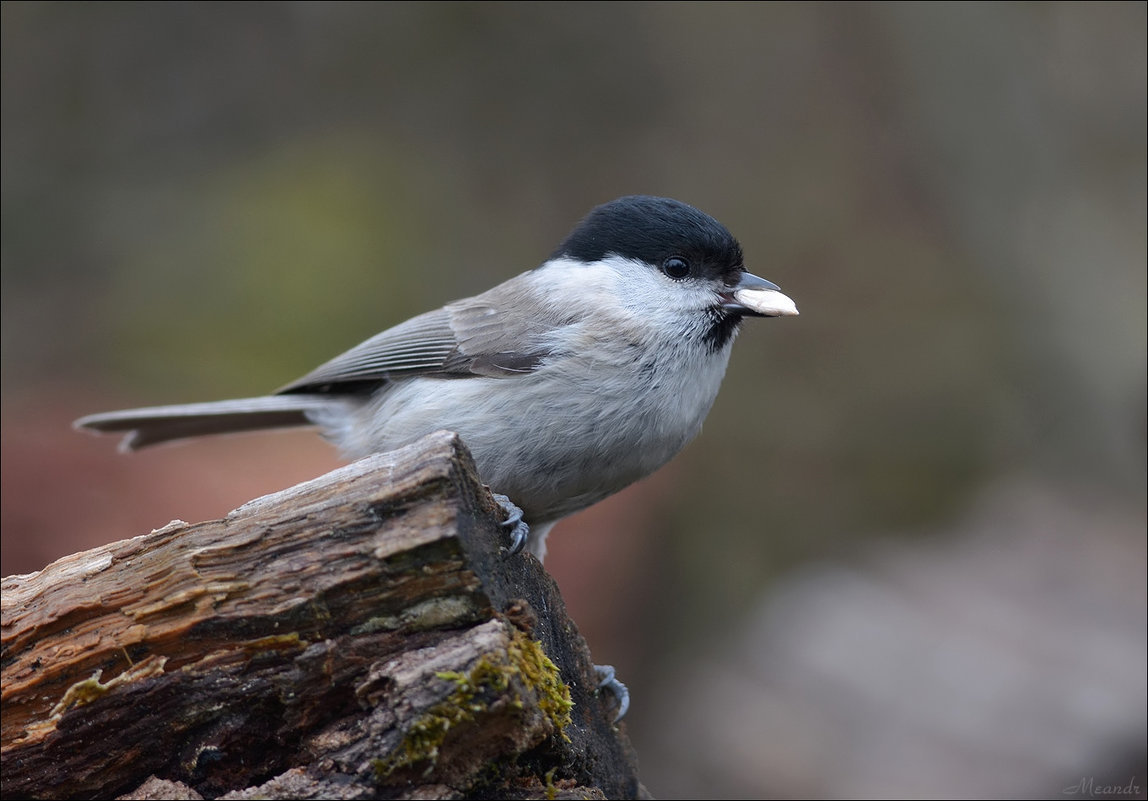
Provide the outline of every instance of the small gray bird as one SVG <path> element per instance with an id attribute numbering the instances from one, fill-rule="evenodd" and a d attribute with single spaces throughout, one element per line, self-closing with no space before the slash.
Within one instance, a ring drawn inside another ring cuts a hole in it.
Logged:
<path id="1" fill-rule="evenodd" d="M 740 322 L 745 316 L 797 316 L 795 304 L 774 284 L 745 271 L 740 244 L 720 222 L 683 202 L 657 197 L 630 195 L 594 208 L 544 263 L 479 295 L 447 304 L 380 333 L 269 396 L 121 411 L 84 417 L 75 426 L 100 432 L 129 432 L 121 447 L 129 450 L 180 438 L 313 424 L 350 459 L 395 449 L 441 428 L 457 432 L 472 452 L 481 478 L 503 496 L 515 532 L 512 551 L 525 546 L 542 560 L 547 533 L 558 520 L 601 500 L 661 467 L 697 434 L 718 392 Z"/>

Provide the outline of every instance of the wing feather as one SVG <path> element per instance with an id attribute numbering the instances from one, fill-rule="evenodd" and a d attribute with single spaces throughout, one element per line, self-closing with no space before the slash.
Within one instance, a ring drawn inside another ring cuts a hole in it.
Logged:
<path id="1" fill-rule="evenodd" d="M 555 324 L 532 303 L 524 302 L 524 290 L 512 280 L 482 295 L 450 304 L 440 309 L 420 315 L 378 334 L 320 366 L 310 373 L 280 389 L 277 393 L 330 392 L 349 392 L 384 381 L 418 375 L 511 377 L 525 375 L 536 369 L 549 352 L 541 335 Z M 506 307 L 514 309 L 512 313 L 501 311 Z"/>

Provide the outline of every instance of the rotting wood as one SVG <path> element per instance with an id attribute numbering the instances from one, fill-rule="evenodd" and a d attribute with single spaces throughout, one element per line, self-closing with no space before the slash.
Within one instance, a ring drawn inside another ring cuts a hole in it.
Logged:
<path id="1" fill-rule="evenodd" d="M 550 578 L 532 557 L 506 555 L 498 509 L 476 477 L 469 455 L 455 435 L 440 431 L 402 450 L 370 457 L 299 486 L 249 502 L 221 520 L 192 524 L 175 521 L 157 531 L 60 559 L 37 573 L 2 579 L 2 714 L 0 741 L 4 797 L 175 797 L 232 797 L 291 798 L 636 797 L 641 791 L 629 742 L 611 723 L 610 702 L 596 695 L 589 654 Z"/>

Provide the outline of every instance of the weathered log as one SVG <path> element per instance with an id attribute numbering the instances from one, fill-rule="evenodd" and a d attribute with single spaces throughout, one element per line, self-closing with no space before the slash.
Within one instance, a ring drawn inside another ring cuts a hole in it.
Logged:
<path id="1" fill-rule="evenodd" d="M 636 797 L 640 790 L 632 750 L 612 720 L 611 699 L 598 697 L 587 647 L 567 615 L 556 586 L 533 557 L 507 555 L 500 511 L 478 481 L 469 455 L 455 435 L 442 431 L 404 449 L 366 459 L 290 489 L 252 501 L 219 520 L 191 525 L 176 521 L 157 531 L 60 559 L 37 573 L 3 578 L 1 751 L 4 797 L 164 797 L 295 798 Z"/>

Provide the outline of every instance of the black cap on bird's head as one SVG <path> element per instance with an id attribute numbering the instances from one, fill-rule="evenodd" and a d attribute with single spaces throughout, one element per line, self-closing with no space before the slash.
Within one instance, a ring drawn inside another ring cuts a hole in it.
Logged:
<path id="1" fill-rule="evenodd" d="M 794 316 L 798 313 L 793 301 L 780 292 L 779 286 L 745 271 L 741 246 L 726 227 L 709 215 L 681 201 L 653 196 L 636 195 L 623 197 L 596 207 L 575 228 L 552 255 L 551 259 L 568 259 L 589 264 L 614 256 L 639 261 L 654 267 L 675 281 L 694 279 L 720 286 L 719 301 L 713 308 L 720 311 L 724 322 L 734 323 L 742 316 Z"/>
<path id="2" fill-rule="evenodd" d="M 596 207 L 577 225 L 550 258 L 566 258 L 589 263 L 599 261 L 610 255 L 637 260 L 661 267 L 670 259 L 680 259 L 698 277 L 727 278 L 742 270 L 742 250 L 735 237 L 716 219 L 685 203 L 668 198 L 637 195 L 623 197 Z"/>

